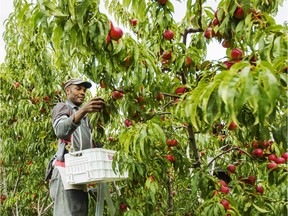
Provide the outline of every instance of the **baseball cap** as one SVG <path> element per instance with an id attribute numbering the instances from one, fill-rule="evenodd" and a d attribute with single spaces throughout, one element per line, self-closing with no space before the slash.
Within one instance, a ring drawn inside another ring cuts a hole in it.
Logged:
<path id="1" fill-rule="evenodd" d="M 90 88 L 92 85 L 90 82 L 82 80 L 81 78 L 72 78 L 65 82 L 64 87 L 65 90 L 68 86 L 75 84 L 73 85 L 82 85 L 86 87 L 86 88 Z"/>

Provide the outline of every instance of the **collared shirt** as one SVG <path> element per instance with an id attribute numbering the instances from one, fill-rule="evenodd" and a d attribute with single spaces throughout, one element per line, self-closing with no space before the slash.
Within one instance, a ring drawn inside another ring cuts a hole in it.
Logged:
<path id="1" fill-rule="evenodd" d="M 89 120 L 86 116 L 82 118 L 79 124 L 75 124 L 73 121 L 75 113 L 79 108 L 79 107 L 72 103 L 72 102 L 68 100 L 64 103 L 59 103 L 53 108 L 52 115 L 52 122 L 54 131 L 58 139 L 62 140 L 71 141 L 72 151 L 77 151 L 87 149 L 93 147 L 92 140 L 91 129 L 89 125 Z"/>

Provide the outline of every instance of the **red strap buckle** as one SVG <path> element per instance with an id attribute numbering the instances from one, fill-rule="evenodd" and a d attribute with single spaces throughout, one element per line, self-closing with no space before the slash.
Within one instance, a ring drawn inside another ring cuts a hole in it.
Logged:
<path id="1" fill-rule="evenodd" d="M 71 137 L 69 141 L 62 139 L 61 140 L 62 142 L 68 144 L 66 143 L 70 143 Z"/>
<path id="2" fill-rule="evenodd" d="M 65 167 L 65 162 L 63 161 L 56 160 L 54 163 L 55 166 L 58 166 Z"/>

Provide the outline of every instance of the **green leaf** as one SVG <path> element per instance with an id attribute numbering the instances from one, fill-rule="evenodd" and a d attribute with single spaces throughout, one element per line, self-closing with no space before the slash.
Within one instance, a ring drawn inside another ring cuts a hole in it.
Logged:
<path id="1" fill-rule="evenodd" d="M 279 58 L 285 56 L 287 57 L 288 53 L 287 48 L 288 50 L 288 47 L 287 36 L 278 36 L 280 37 L 276 37 L 274 41 L 273 48 L 272 53 L 273 51 L 273 57 L 275 58 Z"/>
<path id="2" fill-rule="evenodd" d="M 247 212 L 248 210 L 252 205 L 250 202 L 247 202 L 244 207 L 244 212 Z"/>
<path id="3" fill-rule="evenodd" d="M 219 215 L 219 210 L 220 212 L 221 207 L 218 206 L 222 204 L 218 203 L 214 206 L 213 210 L 213 214 L 214 216 Z"/>
<path id="4" fill-rule="evenodd" d="M 141 148 L 139 148 L 139 141 L 138 143 L 139 139 L 139 133 L 138 136 L 134 136 L 133 143 L 133 154 L 136 154 L 136 158 L 137 157 L 139 162 L 142 163 L 143 161 L 141 157 Z"/>
<path id="5" fill-rule="evenodd" d="M 280 100 L 279 99 L 279 90 L 278 83 L 277 79 L 273 73 L 273 69 L 269 63 L 267 62 L 262 62 L 263 66 L 265 66 L 264 70 L 262 71 L 260 75 L 263 82 L 263 92 L 264 90 L 266 95 L 267 93 L 270 104 L 270 108 L 267 114 L 269 114 L 273 111 L 275 104 L 276 106 L 276 101 Z"/>
<path id="6" fill-rule="evenodd" d="M 116 55 L 120 53 L 124 47 L 123 43 L 120 42 L 119 44 L 115 44 L 114 42 L 113 46 L 114 45 L 113 55 Z"/>
<path id="7" fill-rule="evenodd" d="M 58 9 L 56 5 L 51 2 L 49 2 L 45 1 L 44 5 L 50 10 L 50 13 L 57 17 L 66 17 L 69 15 L 67 14 L 62 13 L 62 12 L 59 8 Z"/>
<path id="8" fill-rule="evenodd" d="M 164 132 L 161 127 L 157 124 L 156 123 L 152 123 L 151 125 L 154 132 L 155 132 L 155 136 L 156 134 L 159 139 L 160 137 L 160 141 L 163 143 L 167 142 L 166 141 L 166 137 Z"/>
<path id="9" fill-rule="evenodd" d="M 129 7 L 131 3 L 131 0 L 123 0 L 123 6 L 125 7 Z"/>
<path id="10" fill-rule="evenodd" d="M 142 176 L 144 175 L 144 172 L 142 166 L 138 163 L 136 163 L 136 168 L 139 174 Z"/>
<path id="11" fill-rule="evenodd" d="M 130 154 L 129 148 L 130 150 L 131 139 L 132 135 L 131 133 L 127 133 L 122 139 L 121 137 L 121 141 L 123 141 L 123 143 L 126 155 L 128 158 L 129 152 Z"/>
<path id="12" fill-rule="evenodd" d="M 62 52 L 60 51 L 61 47 L 61 41 L 63 30 L 62 26 L 58 25 L 55 25 L 53 31 L 52 38 L 53 44 L 54 42 L 54 47 L 56 52 Z"/>
<path id="13" fill-rule="evenodd" d="M 236 34 L 243 31 L 244 27 L 244 20 L 241 20 L 238 24 L 236 28 Z"/>
<path id="14" fill-rule="evenodd" d="M 74 6 L 75 0 L 68 0 L 68 5 L 69 11 L 71 15 L 71 19 L 74 20 L 75 18 L 75 10 Z"/>
<path id="15" fill-rule="evenodd" d="M 77 7 L 76 10 L 76 19 L 79 27 L 82 32 L 84 31 L 84 17 L 86 14 L 86 10 L 87 12 L 89 5 L 90 7 L 90 2 L 87 0 L 82 1 Z"/>
<path id="16" fill-rule="evenodd" d="M 246 67 L 242 69 L 240 73 L 238 93 L 237 97 L 235 100 L 235 112 L 238 113 L 243 107 L 247 100 L 252 96 L 251 94 L 251 90 L 253 87 L 253 78 L 251 74 L 250 67 Z"/>
<path id="17" fill-rule="evenodd" d="M 255 204 L 253 202 L 253 205 L 258 211 L 262 213 L 266 213 L 271 212 L 265 209 L 261 208 Z"/>
<path id="18" fill-rule="evenodd" d="M 279 184 L 279 185 L 283 183 L 285 184 L 285 180 L 286 182 L 287 180 L 288 175 L 287 172 L 283 172 L 282 174 L 278 176 L 277 184 Z"/>
<path id="19" fill-rule="evenodd" d="M 23 20 L 25 15 L 27 16 L 28 11 L 31 5 L 32 4 L 25 4 L 25 5 L 18 14 L 17 16 L 16 16 L 19 21 L 19 24 L 23 25 L 21 24 L 23 24 Z"/>
<path id="20" fill-rule="evenodd" d="M 147 126 L 145 123 L 141 129 L 139 133 L 139 143 L 142 155 L 145 157 L 146 156 L 145 153 L 145 141 L 147 137 L 147 132 L 146 130 Z"/>
<path id="21" fill-rule="evenodd" d="M 144 0 L 133 0 L 132 3 L 132 8 L 136 15 L 137 14 L 140 18 L 144 18 L 146 15 L 146 1 Z"/>
<path id="22" fill-rule="evenodd" d="M 235 116 L 234 106 L 235 102 L 235 98 L 237 94 L 236 87 L 236 85 L 239 79 L 239 75 L 236 72 L 226 71 L 221 72 L 226 75 L 225 76 L 219 87 L 219 88 L 218 92 L 222 99 L 225 104 L 225 108 L 227 112 L 228 113 L 233 116 Z"/>
<path id="23" fill-rule="evenodd" d="M 202 106 L 201 106 L 203 113 L 203 118 L 206 123 L 210 123 L 209 122 L 207 119 L 207 115 L 211 115 L 213 113 L 209 112 L 212 110 L 210 108 L 208 111 L 208 101 L 210 105 L 210 107 L 214 107 L 215 105 L 215 103 L 211 104 L 211 95 L 215 90 L 215 89 L 217 90 L 219 86 L 221 80 L 219 79 L 215 79 L 215 81 L 210 83 L 202 94 L 201 98 L 202 100 Z M 213 101 L 214 102 L 216 102 L 217 99 L 214 97 L 213 98 L 212 97 Z"/>
<path id="24" fill-rule="evenodd" d="M 158 187 L 157 183 L 154 181 L 152 181 L 150 185 L 150 188 L 149 188 L 153 194 L 156 194 Z"/>
<path id="25" fill-rule="evenodd" d="M 188 96 L 184 103 L 186 116 L 189 118 L 192 124 L 195 128 L 197 130 L 199 130 L 199 126 L 196 118 L 197 118 L 198 115 L 197 112 L 198 107 L 201 103 L 201 97 L 206 88 L 209 84 L 209 82 L 204 78 L 202 78 L 197 87 L 197 88 L 194 89 L 192 93 L 188 93 Z M 192 95 L 189 95 L 190 94 Z"/>
<path id="26" fill-rule="evenodd" d="M 204 9 L 204 11 L 209 18 L 210 16 L 211 20 L 214 16 L 214 13 L 210 10 L 206 9 Z"/>
<path id="27" fill-rule="evenodd" d="M 273 63 L 274 68 L 277 70 L 279 70 L 283 68 L 285 64 L 285 62 L 287 58 L 286 56 L 282 56 L 276 59 L 275 60 Z"/>

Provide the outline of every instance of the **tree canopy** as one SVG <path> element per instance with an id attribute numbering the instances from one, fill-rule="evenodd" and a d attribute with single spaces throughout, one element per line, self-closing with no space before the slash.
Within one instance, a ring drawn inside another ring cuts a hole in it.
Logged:
<path id="1" fill-rule="evenodd" d="M 65 100 L 63 82 L 72 77 L 81 77 L 92 81 L 96 86 L 86 99 L 96 95 L 102 96 L 108 105 L 104 113 L 90 115 L 94 140 L 106 143 L 104 148 L 116 150 L 115 160 L 122 171 L 129 170 L 129 179 L 109 185 L 112 198 L 117 208 L 117 215 L 283 215 L 287 213 L 287 23 L 277 24 L 273 17 L 284 0 L 220 0 L 216 11 L 209 7 L 209 1 L 197 0 L 177 1 L 187 5 L 183 20 L 176 22 L 173 16 L 174 4 L 172 0 L 105 0 L 105 6 L 116 21 L 111 21 L 106 14 L 99 11 L 100 0 L 41 0 L 30 2 L 23 0 L 14 0 L 14 12 L 6 19 L 4 38 L 6 46 L 5 62 L 1 66 L 1 91 L 0 174 L 1 215 L 51 215 L 51 201 L 49 197 L 48 185 L 44 180 L 45 167 L 56 151 L 57 143 L 51 124 L 51 110 L 57 102 Z M 212 40 L 221 43 L 227 55 L 224 59 L 207 60 L 207 47 Z M 107 208 L 105 214 L 110 215 Z"/>

